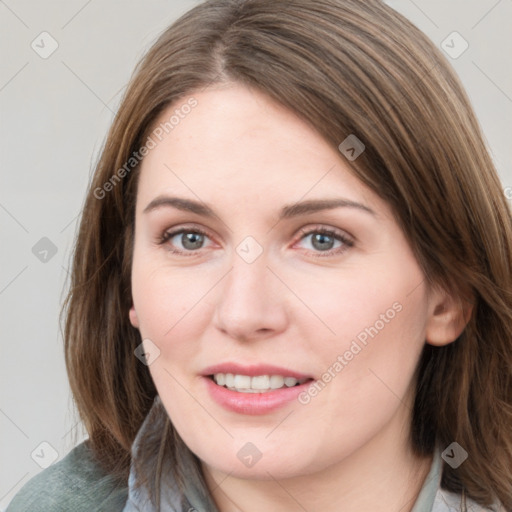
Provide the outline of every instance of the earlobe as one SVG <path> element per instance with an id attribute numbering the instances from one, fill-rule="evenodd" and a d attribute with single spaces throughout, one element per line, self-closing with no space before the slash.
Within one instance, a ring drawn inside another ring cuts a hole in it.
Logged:
<path id="1" fill-rule="evenodd" d="M 443 346 L 453 342 L 459 337 L 470 320 L 473 308 L 473 304 L 462 300 L 446 291 L 442 290 L 438 290 L 431 296 L 429 316 L 426 327 L 426 342 L 431 345 L 438 346 Z"/>
<path id="2" fill-rule="evenodd" d="M 132 306 L 129 311 L 129 317 L 131 325 L 136 328 L 139 328 L 139 322 L 137 314 L 135 310 L 134 306 Z"/>

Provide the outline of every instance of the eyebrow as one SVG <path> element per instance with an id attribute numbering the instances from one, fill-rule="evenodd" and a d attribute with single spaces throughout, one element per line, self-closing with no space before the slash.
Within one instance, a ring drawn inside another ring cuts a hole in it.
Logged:
<path id="1" fill-rule="evenodd" d="M 316 199 L 308 200 L 284 206 L 281 210 L 279 216 L 279 220 L 288 219 L 298 216 L 316 212 L 326 210 L 342 207 L 354 208 L 372 215 L 377 216 L 376 212 L 367 206 L 363 204 L 350 200 L 342 198 L 335 198 L 331 199 Z M 173 207 L 180 210 L 190 212 L 208 218 L 218 217 L 210 206 L 201 202 L 185 198 L 170 196 L 158 196 L 149 203 L 143 211 L 144 214 L 163 207 Z"/>

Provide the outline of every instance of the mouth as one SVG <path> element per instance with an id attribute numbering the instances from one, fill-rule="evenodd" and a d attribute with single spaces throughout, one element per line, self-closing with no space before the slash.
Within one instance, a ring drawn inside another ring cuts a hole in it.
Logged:
<path id="1" fill-rule="evenodd" d="M 287 368 L 264 364 L 250 365 L 242 365 L 235 363 L 224 363 L 204 369 L 202 373 L 202 377 L 209 397 L 217 404 L 229 412 L 246 415 L 265 415 L 295 403 L 298 395 L 306 390 L 314 380 L 312 376 L 292 371 Z"/>
<path id="2" fill-rule="evenodd" d="M 244 393 L 268 393 L 283 389 L 299 386 L 314 379 L 306 377 L 299 378 L 277 374 L 249 375 L 242 374 L 224 373 L 214 373 L 206 376 L 216 384 L 216 385 L 235 392 Z"/>

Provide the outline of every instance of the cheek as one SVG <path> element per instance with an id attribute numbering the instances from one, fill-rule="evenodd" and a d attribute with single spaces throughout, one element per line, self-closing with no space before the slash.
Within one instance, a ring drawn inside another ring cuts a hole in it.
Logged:
<path id="1" fill-rule="evenodd" d="M 347 316 L 344 323 L 340 318 L 337 325 L 341 334 L 333 348 L 323 351 L 323 361 L 325 373 L 321 380 L 330 380 L 319 398 L 332 414 L 332 422 L 337 417 L 342 416 L 350 420 L 345 426 L 364 424 L 364 418 L 373 418 L 375 425 L 384 424 L 394 413 L 401 402 L 405 402 L 424 343 L 425 305 L 420 292 L 414 297 L 382 292 L 381 299 L 362 301 L 358 303 L 364 312 L 351 318 Z"/>
<path id="2" fill-rule="evenodd" d="M 200 309 L 205 295 L 209 288 L 208 283 L 205 279 L 189 268 L 173 269 L 166 268 L 165 263 L 151 261 L 150 255 L 142 256 L 133 260 L 132 283 L 133 302 L 139 319 L 141 336 L 163 342 L 168 339 L 179 340 L 183 335 L 185 330 L 190 328 L 191 324 L 189 320 L 191 314 L 198 322 L 207 315 L 194 315 L 196 308 Z"/>
<path id="3" fill-rule="evenodd" d="M 367 267 L 363 269 L 344 269 L 339 272 L 334 272 L 318 276 L 304 275 L 293 276 L 290 280 L 294 285 L 294 290 L 310 312 L 305 311 L 299 304 L 295 309 L 295 313 L 301 313 L 295 317 L 297 323 L 309 322 L 311 331 L 316 330 L 316 336 L 311 333 L 310 339 L 318 339 L 318 334 L 322 333 L 322 339 L 329 343 L 323 345 L 328 349 L 334 347 L 342 349 L 358 336 L 364 341 L 364 333 L 377 323 L 379 332 L 400 316 L 397 309 L 403 309 L 409 287 L 409 279 L 405 280 L 399 275 L 392 276 L 393 270 L 389 268 L 387 272 L 383 272 L 378 268 Z M 382 315 L 386 324 L 383 324 Z"/>
<path id="4" fill-rule="evenodd" d="M 329 332 L 314 318 L 310 321 L 311 329 L 309 339 L 316 342 L 311 348 L 320 371 L 336 375 L 332 385 L 326 386 L 340 393 L 350 402 L 362 399 L 367 403 L 370 396 L 379 397 L 381 393 L 393 395 L 386 386 L 401 396 L 406 392 L 411 380 L 424 343 L 427 303 L 423 286 L 418 286 L 422 281 L 422 272 L 411 260 L 381 262 L 373 268 L 367 267 L 364 272 L 348 272 L 345 278 L 341 277 L 334 281 L 325 281 L 322 286 L 308 296 L 311 307 L 334 334 Z M 321 342 L 313 333 L 315 329 L 325 331 L 329 336 L 322 337 Z"/>

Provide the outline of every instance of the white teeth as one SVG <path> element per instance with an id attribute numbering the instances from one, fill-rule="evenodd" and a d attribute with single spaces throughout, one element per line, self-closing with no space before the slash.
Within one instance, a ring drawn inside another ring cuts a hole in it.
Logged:
<path id="1" fill-rule="evenodd" d="M 234 379 L 234 383 L 233 387 L 237 388 L 238 389 L 250 389 L 251 387 L 251 378 L 250 376 L 240 375 L 235 375 Z"/>
<path id="2" fill-rule="evenodd" d="M 270 377 L 267 375 L 263 375 L 261 376 L 256 376 L 252 377 L 251 384 L 251 388 L 255 390 L 265 390 L 269 388 L 270 386 Z"/>
<path id="3" fill-rule="evenodd" d="M 234 375 L 229 373 L 227 374 L 225 374 L 225 383 L 226 387 L 234 387 Z M 221 373 L 220 375 L 222 375 Z"/>
<path id="4" fill-rule="evenodd" d="M 252 377 L 247 375 L 218 373 L 213 376 L 215 382 L 220 386 L 224 386 L 231 390 L 240 392 L 251 393 L 260 393 L 285 387 L 291 387 L 304 382 L 308 379 L 297 379 L 293 377 L 284 377 L 280 375 L 261 375 Z"/>
<path id="5" fill-rule="evenodd" d="M 284 386 L 284 377 L 278 375 L 274 375 L 270 377 L 270 388 L 273 389 L 278 389 Z"/>
<path id="6" fill-rule="evenodd" d="M 295 378 L 291 377 L 287 377 L 285 378 L 284 379 L 284 383 L 287 387 L 291 387 L 296 385 L 298 381 Z"/>

